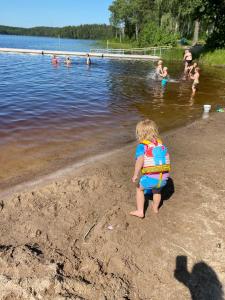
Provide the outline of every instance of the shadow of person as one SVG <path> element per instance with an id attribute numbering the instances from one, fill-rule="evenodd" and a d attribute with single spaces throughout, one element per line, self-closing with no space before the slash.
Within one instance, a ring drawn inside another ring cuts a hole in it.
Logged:
<path id="1" fill-rule="evenodd" d="M 163 202 L 170 199 L 174 193 L 175 191 L 174 183 L 172 179 L 172 178 L 169 177 L 167 181 L 167 182 L 166 186 L 163 187 L 161 191 L 161 202 L 159 208 L 163 206 Z M 145 197 L 145 202 L 144 211 L 146 212 L 149 206 L 149 201 L 153 199 L 153 195 L 151 191 L 151 190 L 147 191 L 146 190 Z"/>
<path id="2" fill-rule="evenodd" d="M 200 262 L 195 264 L 191 272 L 187 271 L 187 256 L 177 256 L 176 261 L 176 268 L 174 272 L 174 276 L 178 281 L 182 283 L 189 288 L 192 300 L 224 300 L 224 295 L 222 285 L 213 269 L 204 262 Z"/>

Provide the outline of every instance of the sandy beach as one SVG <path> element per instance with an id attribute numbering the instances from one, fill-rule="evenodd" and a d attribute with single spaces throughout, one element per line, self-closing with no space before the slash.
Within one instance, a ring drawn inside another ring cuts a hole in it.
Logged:
<path id="1" fill-rule="evenodd" d="M 78 299 L 83 300 L 177 300 L 181 299 L 208 300 L 224 300 L 225 268 L 225 236 L 224 232 L 225 216 L 225 189 L 224 185 L 225 171 L 225 142 L 224 135 L 225 115 L 217 113 L 212 115 L 206 120 L 201 120 L 164 135 L 164 141 L 170 151 L 172 162 L 172 170 L 170 184 L 163 193 L 164 202 L 158 215 L 153 214 L 147 198 L 146 205 L 146 215 L 143 220 L 130 216 L 128 212 L 135 208 L 135 188 L 131 181 L 134 163 L 134 145 L 129 146 L 110 155 L 92 162 L 56 179 L 29 188 L 24 186 L 23 191 L 0 199 L 0 300 L 32 300 L 36 299 L 51 300 Z"/>

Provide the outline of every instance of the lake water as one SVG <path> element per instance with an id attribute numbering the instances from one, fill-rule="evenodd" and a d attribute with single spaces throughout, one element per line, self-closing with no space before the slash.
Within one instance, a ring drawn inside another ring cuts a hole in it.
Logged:
<path id="1" fill-rule="evenodd" d="M 180 126 L 201 117 L 203 104 L 212 104 L 214 111 L 217 104 L 225 105 L 225 69 L 219 69 L 202 67 L 200 85 L 195 97 L 191 97 L 191 82 L 183 78 L 183 64 L 167 64 L 170 71 L 171 80 L 165 89 L 161 88 L 161 83 L 153 79 L 154 67 L 153 62 L 99 59 L 93 59 L 92 67 L 87 67 L 84 58 L 73 58 L 73 65 L 69 68 L 65 66 L 63 62 L 64 58 L 60 58 L 61 64 L 57 67 L 51 65 L 49 56 L 31 55 L 0 54 L 0 161 L 1 165 L 0 174 L 0 188 L 4 189 L 25 180 L 34 178 L 75 162 L 80 161 L 88 157 L 109 151 L 123 146 L 135 139 L 135 126 L 138 121 L 147 117 L 155 120 L 163 131 Z M 88 42 L 84 40 L 84 44 L 79 50 L 87 46 Z M 82 42 L 71 40 L 74 44 Z M 38 39 L 29 37 L 30 41 Z M 46 45 L 50 43 L 46 37 Z M 43 49 L 47 48 L 43 43 Z"/>
<path id="2" fill-rule="evenodd" d="M 73 51 L 82 51 L 86 52 L 95 47 L 96 45 L 96 41 L 90 40 L 85 40 L 63 39 L 59 38 L 39 37 L 27 36 L 5 35 L 0 35 L 0 48 L 16 48 L 23 49 L 50 50 Z"/>

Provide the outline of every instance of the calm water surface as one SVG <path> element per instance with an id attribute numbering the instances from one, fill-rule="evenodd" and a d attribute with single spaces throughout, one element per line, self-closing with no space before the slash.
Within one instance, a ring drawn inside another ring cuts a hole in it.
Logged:
<path id="1" fill-rule="evenodd" d="M 90 40 L 81 40 L 67 39 L 44 37 L 23 36 L 9 35 L 0 35 L 0 48 L 16 48 L 23 49 L 50 50 L 73 51 L 82 51 L 87 52 L 91 49 L 89 48 L 94 48 L 96 45 L 96 41 Z"/>
<path id="2" fill-rule="evenodd" d="M 48 172 L 69 164 L 122 146 L 134 140 L 134 133 L 136 122 L 143 118 L 149 117 L 156 120 L 162 130 L 168 130 L 185 124 L 202 116 L 202 105 L 206 103 L 212 104 L 214 109 L 217 104 L 225 104 L 225 73 L 224 69 L 203 68 L 199 90 L 194 98 L 191 97 L 191 82 L 182 78 L 182 64 L 169 65 L 171 80 L 165 90 L 161 88 L 160 82 L 153 80 L 154 67 L 152 62 L 110 60 L 104 59 L 93 59 L 92 67 L 86 67 L 84 58 L 73 58 L 73 65 L 69 68 L 63 64 L 63 57 L 58 67 L 51 66 L 49 56 L 0 54 L 0 161 L 1 165 L 0 174 L 0 188 L 3 189 L 9 186 Z"/>

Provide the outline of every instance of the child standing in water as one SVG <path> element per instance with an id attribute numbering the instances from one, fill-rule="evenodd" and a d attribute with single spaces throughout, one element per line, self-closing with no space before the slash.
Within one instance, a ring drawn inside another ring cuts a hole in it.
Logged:
<path id="1" fill-rule="evenodd" d="M 162 76 L 163 70 L 163 61 L 161 60 L 159 60 L 155 71 L 155 76 L 157 80 L 160 76 Z"/>
<path id="2" fill-rule="evenodd" d="M 169 77 L 168 70 L 168 68 L 166 67 L 164 67 L 161 75 L 162 77 L 162 86 L 165 87 L 167 85 Z"/>
<path id="3" fill-rule="evenodd" d="M 136 160 L 134 173 L 131 181 L 135 184 L 137 180 L 140 173 L 142 174 L 136 188 L 136 198 L 137 210 L 130 212 L 130 214 L 137 217 L 142 218 L 144 217 L 144 201 L 145 203 L 144 191 L 151 190 L 153 194 L 153 201 L 152 208 L 155 213 L 158 213 L 159 206 L 161 201 L 161 190 L 166 184 L 169 176 L 170 166 L 170 160 L 167 148 L 163 145 L 159 135 L 158 129 L 154 121 L 147 119 L 138 123 L 136 129 L 136 135 L 139 143 L 136 149 Z"/>
<path id="4" fill-rule="evenodd" d="M 199 66 L 198 65 L 195 61 L 195 63 L 192 64 L 194 65 L 192 65 L 187 68 L 187 72 L 189 75 L 190 76 L 194 74 L 195 73 L 195 69 Z"/>
<path id="5" fill-rule="evenodd" d="M 200 68 L 198 66 L 197 68 L 196 66 L 194 75 L 190 75 L 190 78 L 195 81 L 193 81 L 192 90 L 192 95 L 194 96 L 196 92 L 197 88 L 199 84 L 200 73 L 198 72 L 200 72 Z"/>

